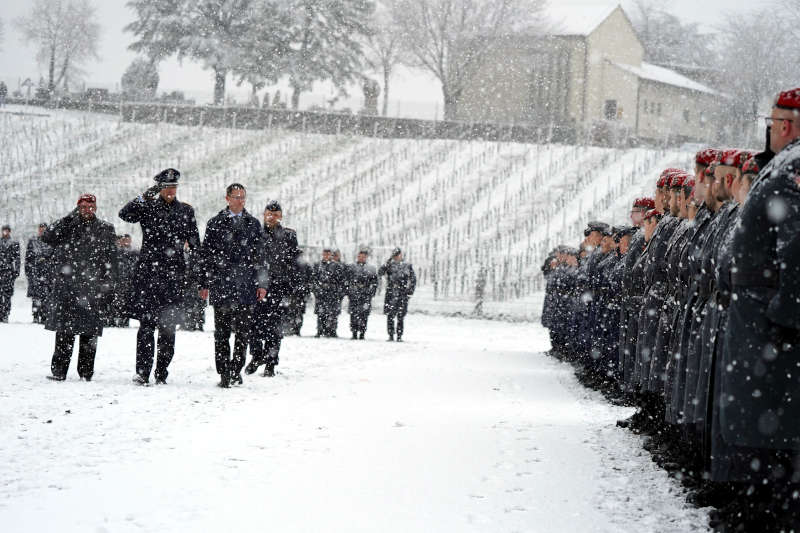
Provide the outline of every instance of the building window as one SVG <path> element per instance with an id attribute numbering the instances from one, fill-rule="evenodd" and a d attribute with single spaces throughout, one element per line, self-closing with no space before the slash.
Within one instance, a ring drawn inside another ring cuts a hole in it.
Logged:
<path id="1" fill-rule="evenodd" d="M 684 110 L 683 112 L 683 116 L 685 123 L 689 123 L 690 121 L 690 114 L 689 110 Z"/>
<path id="2" fill-rule="evenodd" d="M 659 102 L 657 105 L 657 115 L 660 116 L 662 115 L 662 104 Z"/>
<path id="3" fill-rule="evenodd" d="M 613 120 L 617 118 L 617 100 L 605 100 L 604 113 L 605 118 L 609 120 Z"/>

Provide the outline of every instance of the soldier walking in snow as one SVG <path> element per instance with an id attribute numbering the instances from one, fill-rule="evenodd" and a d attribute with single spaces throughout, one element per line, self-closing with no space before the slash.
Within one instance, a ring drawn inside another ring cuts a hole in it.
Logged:
<path id="1" fill-rule="evenodd" d="M 404 262 L 401 248 L 395 248 L 386 263 L 379 268 L 377 276 L 387 275 L 387 282 L 384 305 L 384 312 L 387 316 L 387 328 L 390 342 L 395 340 L 401 343 L 404 330 L 404 318 L 407 312 L 409 298 L 414 293 L 416 285 L 416 276 L 411 264 Z"/>
<path id="2" fill-rule="evenodd" d="M 205 280 L 201 294 L 204 299 L 210 291 L 210 304 L 214 307 L 215 339 L 215 365 L 220 378 L 219 386 L 226 389 L 232 384 L 242 384 L 241 372 L 244 365 L 252 325 L 254 305 L 266 296 L 268 282 L 267 271 L 264 265 L 260 222 L 245 210 L 246 190 L 242 184 L 234 183 L 227 187 L 225 196 L 228 206 L 207 222 L 202 251 L 203 272 Z M 235 335 L 232 360 L 230 341 L 231 334 Z"/>
<path id="3" fill-rule="evenodd" d="M 282 227 L 282 209 L 278 201 L 271 201 L 267 205 L 263 214 L 264 225 L 261 234 L 263 245 L 263 258 L 267 268 L 266 293 L 264 298 L 255 305 L 253 329 L 251 333 L 250 347 L 252 359 L 245 370 L 247 374 L 254 374 L 260 365 L 265 364 L 264 377 L 271 377 L 275 375 L 275 368 L 279 363 L 279 355 L 282 337 L 282 316 L 286 309 L 283 303 L 296 288 L 297 270 L 297 258 L 300 254 L 298 246 L 296 233 L 293 229 Z"/>
<path id="4" fill-rule="evenodd" d="M 154 177 L 156 184 L 123 207 L 119 213 L 121 219 L 130 223 L 141 223 L 143 239 L 139 260 L 133 278 L 131 298 L 127 303 L 128 316 L 138 319 L 140 323 L 137 340 L 136 374 L 133 381 L 139 384 L 147 384 L 152 370 L 156 343 L 154 331 L 158 330 L 158 355 L 155 372 L 156 384 L 166 384 L 169 365 L 174 355 L 176 326 L 183 320 L 184 292 L 188 283 L 196 281 L 187 278 L 187 267 L 182 250 L 187 240 L 192 251 L 201 246 L 193 207 L 176 199 L 176 194 L 180 172 L 174 169 L 166 169 Z"/>
<path id="5" fill-rule="evenodd" d="M 96 218 L 96 199 L 94 195 L 84 194 L 79 197 L 77 208 L 68 215 L 50 226 L 41 236 L 42 241 L 53 248 L 53 260 L 55 275 L 53 288 L 48 297 L 46 329 L 56 332 L 56 342 L 51 364 L 51 375 L 47 378 L 56 381 L 65 381 L 71 358 L 76 334 L 80 337 L 78 367 L 78 376 L 89 382 L 93 375 L 98 336 L 102 335 L 107 299 L 112 296 L 116 272 L 114 226 Z"/>
<path id="6" fill-rule="evenodd" d="M 26 248 L 25 263 L 25 273 L 28 280 L 27 296 L 32 299 L 33 323 L 43 323 L 46 313 L 44 302 L 52 287 L 53 276 L 52 259 L 53 252 L 52 247 L 42 241 L 41 237 L 48 225 L 42 222 L 38 227 L 38 232 L 37 236 L 29 240 Z"/>
<path id="7" fill-rule="evenodd" d="M 11 307 L 11 301 L 14 290 L 14 283 L 20 272 L 20 246 L 18 241 L 12 239 L 10 226 L 3 225 L 0 240 L 0 322 L 7 322 Z"/>
<path id="8" fill-rule="evenodd" d="M 364 339 L 373 298 L 377 290 L 378 278 L 376 270 L 374 266 L 367 264 L 369 250 L 363 248 L 358 254 L 356 262 L 348 267 L 346 288 L 349 302 L 348 308 L 350 315 L 350 327 L 353 339 Z"/>

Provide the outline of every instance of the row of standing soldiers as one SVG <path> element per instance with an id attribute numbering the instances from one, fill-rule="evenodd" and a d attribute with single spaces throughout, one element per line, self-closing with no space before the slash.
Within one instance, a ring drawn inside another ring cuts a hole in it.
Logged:
<path id="1" fill-rule="evenodd" d="M 407 313 L 409 299 L 416 287 L 416 277 L 412 265 L 403 261 L 402 251 L 397 247 L 393 250 L 390 258 L 377 269 L 367 263 L 369 249 L 360 249 L 355 264 L 343 265 L 337 257 L 339 250 L 323 248 L 321 260 L 312 267 L 307 267 L 307 288 L 314 294 L 315 300 L 314 312 L 317 316 L 317 337 L 337 337 L 338 319 L 341 312 L 343 299 L 347 295 L 352 339 L 364 339 L 373 298 L 377 290 L 379 277 L 386 275 L 387 281 L 384 303 L 384 312 L 387 317 L 388 341 L 402 341 L 404 329 L 404 318 Z"/>
<path id="2" fill-rule="evenodd" d="M 558 247 L 544 265 L 547 286 L 542 322 L 550 331 L 553 354 L 576 365 L 578 376 L 585 384 L 600 389 L 616 402 L 638 406 L 637 413 L 617 424 L 647 436 L 645 446 L 657 461 L 690 489 L 689 500 L 700 506 L 714 506 L 710 524 L 718 531 L 778 531 L 800 526 L 800 201 L 800 88 L 779 94 L 767 123 L 767 148 L 762 152 L 706 149 L 696 154 L 694 175 L 678 169 L 666 169 L 658 179 L 655 197 L 637 199 L 632 206 L 632 227 L 614 228 L 599 222 L 589 223 L 581 248 Z"/>

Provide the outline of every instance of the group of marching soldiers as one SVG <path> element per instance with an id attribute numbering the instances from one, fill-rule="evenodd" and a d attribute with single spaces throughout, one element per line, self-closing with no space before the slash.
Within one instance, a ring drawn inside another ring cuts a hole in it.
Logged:
<path id="1" fill-rule="evenodd" d="M 277 201 L 268 202 L 261 222 L 245 210 L 246 187 L 234 182 L 225 191 L 227 206 L 207 222 L 204 240 L 200 240 L 193 207 L 176 199 L 180 171 L 168 168 L 154 177 L 155 184 L 123 207 L 118 214 L 123 221 L 141 224 L 143 236 L 141 251 L 132 250 L 130 235 L 115 236 L 113 225 L 96 218 L 97 200 L 93 194 L 81 194 L 73 211 L 51 224 L 40 224 L 37 236 L 28 242 L 25 265 L 34 321 L 57 333 L 49 380 L 65 381 L 75 342 L 79 336 L 77 375 L 86 382 L 92 380 L 98 339 L 106 326 L 127 326 L 130 318 L 138 320 L 135 384 L 148 385 L 155 362 L 155 384 L 166 384 L 168 368 L 174 355 L 176 329 L 203 330 L 206 301 L 214 308 L 214 346 L 216 367 L 222 388 L 243 383 L 242 372 L 253 375 L 263 364 L 265 376 L 275 376 L 283 334 L 300 334 L 307 296 L 314 293 L 318 336 L 335 337 L 344 296 L 348 296 L 352 339 L 363 339 L 380 276 L 387 276 L 385 307 L 389 340 L 402 341 L 403 321 L 417 281 L 411 264 L 405 262 L 400 248 L 378 269 L 367 263 L 369 249 L 361 249 L 355 264 L 343 265 L 330 248 L 323 250 L 321 261 L 312 266 L 302 260 L 295 231 L 281 225 L 282 209 Z M 7 322 L 14 283 L 20 272 L 19 243 L 11 238 L 9 226 L 3 228 L 0 250 L 0 319 Z M 248 348 L 252 358 L 245 367 Z"/>
<path id="2" fill-rule="evenodd" d="M 705 149 L 696 154 L 694 172 L 667 168 L 658 178 L 654 197 L 636 199 L 631 214 L 632 226 L 614 227 L 598 222 L 589 223 L 580 248 L 558 247 L 543 267 L 548 282 L 542 322 L 550 331 L 553 354 L 576 365 L 578 378 L 620 403 L 638 406 L 637 413 L 617 425 L 647 436 L 645 445 L 656 461 L 690 489 L 689 500 L 700 506 L 713 506 L 711 525 L 718 531 L 780 531 L 800 527 L 800 88 L 778 94 L 767 122 L 767 146 L 763 152 Z"/>

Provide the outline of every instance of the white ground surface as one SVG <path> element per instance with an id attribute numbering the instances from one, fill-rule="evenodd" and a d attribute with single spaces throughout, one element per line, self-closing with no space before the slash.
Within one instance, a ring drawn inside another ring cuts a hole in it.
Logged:
<path id="1" fill-rule="evenodd" d="M 396 532 L 429 531 L 552 532 L 705 531 L 706 513 L 686 506 L 679 486 L 652 463 L 635 436 L 614 427 L 614 421 L 631 410 L 614 407 L 577 385 L 568 367 L 540 353 L 549 348 L 546 334 L 539 326 L 409 315 L 406 343 L 385 343 L 383 315 L 373 315 L 366 340 L 287 338 L 277 378 L 247 377 L 243 387 L 226 390 L 215 388 L 212 333 L 179 333 L 168 386 L 141 388 L 133 384 L 135 329 L 109 329 L 100 340 L 94 382 L 79 382 L 73 364 L 66 383 L 46 381 L 55 334 L 30 323 L 28 299 L 16 298 L 10 324 L 0 324 L 0 530 L 5 532 L 274 531 Z M 314 316 L 309 314 L 303 334 L 310 334 Z M 339 333 L 346 334 L 345 315 Z"/>

